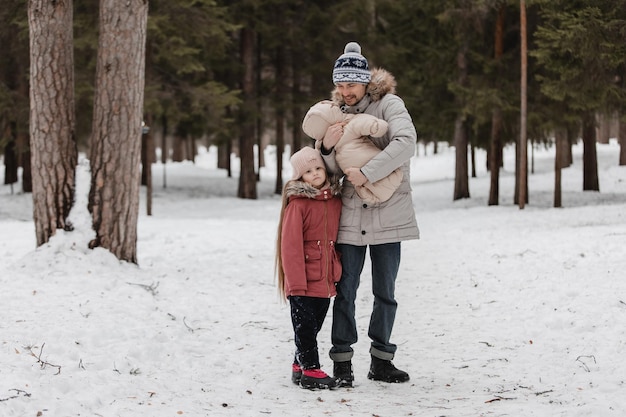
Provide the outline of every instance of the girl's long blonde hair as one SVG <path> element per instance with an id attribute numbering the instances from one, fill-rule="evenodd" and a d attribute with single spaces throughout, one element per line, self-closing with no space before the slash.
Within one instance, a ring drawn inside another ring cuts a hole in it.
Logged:
<path id="1" fill-rule="evenodd" d="M 288 203 L 288 199 L 286 191 L 287 186 L 291 183 L 290 179 L 283 188 L 280 214 L 277 231 L 275 257 L 275 263 L 274 274 L 277 279 L 277 284 L 280 297 L 282 301 L 286 301 L 285 288 L 284 290 L 285 280 L 285 276 L 282 261 L 282 252 L 281 248 L 282 236 L 283 220 L 285 209 Z"/>

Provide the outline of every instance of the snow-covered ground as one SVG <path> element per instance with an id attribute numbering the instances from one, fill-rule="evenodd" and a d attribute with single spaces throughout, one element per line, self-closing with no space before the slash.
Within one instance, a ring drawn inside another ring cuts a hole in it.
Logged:
<path id="1" fill-rule="evenodd" d="M 70 217 L 77 229 L 70 233 L 59 231 L 46 246 L 35 248 L 31 195 L 18 192 L 22 185 L 0 186 L 0 416 L 126 416 L 429 416 L 621 416 L 626 412 L 626 329 L 626 167 L 617 166 L 619 147 L 614 143 L 598 146 L 600 192 L 582 192 L 581 146 L 575 146 L 575 164 L 563 171 L 563 209 L 552 208 L 554 179 L 552 149 L 535 149 L 535 172 L 529 175 L 529 204 L 521 211 L 513 202 L 513 151 L 507 147 L 500 185 L 500 205 L 488 207 L 489 175 L 484 169 L 485 153 L 477 152 L 477 178 L 470 178 L 471 199 L 453 202 L 454 151 L 444 147 L 436 156 L 421 149 L 413 164 L 414 204 L 423 238 L 405 243 L 397 291 L 399 310 L 392 340 L 399 346 L 394 363 L 412 375 L 408 384 L 384 384 L 366 379 L 369 364 L 367 326 L 372 301 L 369 269 L 364 272 L 357 308 L 360 339 L 355 346 L 355 387 L 328 391 L 305 391 L 289 382 L 293 344 L 288 308 L 279 301 L 273 274 L 274 243 L 281 197 L 273 195 L 275 158 L 270 148 L 266 154 L 267 167 L 262 168 L 258 200 L 236 199 L 237 180 L 216 169 L 216 149 L 203 149 L 195 162 L 166 165 L 167 188 L 162 188 L 163 165 L 153 165 L 154 187 L 153 216 L 146 216 L 144 189 L 139 222 L 138 266 L 121 262 L 104 249 L 87 250 L 92 235 L 87 209 L 88 163 L 82 159 L 78 171 L 77 203 Z M 331 312 L 319 338 L 323 368 L 332 372 L 329 356 Z"/>

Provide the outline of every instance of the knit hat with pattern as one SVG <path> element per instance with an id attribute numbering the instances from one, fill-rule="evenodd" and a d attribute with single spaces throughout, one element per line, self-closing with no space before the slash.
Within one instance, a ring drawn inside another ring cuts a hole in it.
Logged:
<path id="1" fill-rule="evenodd" d="M 318 166 L 326 167 L 319 151 L 309 146 L 306 146 L 293 154 L 290 159 L 290 162 L 292 166 L 292 175 L 291 179 L 294 180 L 301 178 L 304 173 L 308 170 Z"/>
<path id="2" fill-rule="evenodd" d="M 349 42 L 344 49 L 344 53 L 336 60 L 333 71 L 332 78 L 334 84 L 343 82 L 369 84 L 371 78 L 371 74 L 369 68 L 367 59 L 361 54 L 361 48 L 359 44 L 355 42 Z"/>

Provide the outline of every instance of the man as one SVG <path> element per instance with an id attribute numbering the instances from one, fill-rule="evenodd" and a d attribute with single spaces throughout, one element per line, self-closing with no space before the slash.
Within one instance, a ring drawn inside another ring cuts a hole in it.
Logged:
<path id="1" fill-rule="evenodd" d="M 342 196 L 342 208 L 337 249 L 341 254 L 343 273 L 337 288 L 338 293 L 333 305 L 332 346 L 330 356 L 334 363 L 333 370 L 339 386 L 349 387 L 353 386 L 354 376 L 351 360 L 354 352 L 351 346 L 358 341 L 355 317 L 355 299 L 368 247 L 371 261 L 374 302 L 368 332 L 371 342 L 369 379 L 393 383 L 409 381 L 408 373 L 398 369 L 392 363 L 397 346 L 390 341 L 397 308 L 395 297 L 395 283 L 400 263 L 401 241 L 420 238 L 412 202 L 410 183 L 410 159 L 415 153 L 417 135 L 411 118 L 402 100 L 395 93 L 396 82 L 391 74 L 381 69 L 369 70 L 368 61 L 361 53 L 360 45 L 351 41 L 346 46 L 342 55 L 336 60 L 332 76 L 335 87 L 331 98 L 346 113 L 367 113 L 388 122 L 388 133 L 380 138 L 368 138 L 382 151 L 361 168 L 346 168 Z M 360 186 L 368 182 L 375 183 L 399 168 L 403 171 L 402 182 L 389 200 L 376 204 L 367 204 L 356 194 L 354 186 Z M 330 172 L 341 172 L 336 163 L 333 148 L 342 135 L 344 123 L 338 123 L 329 127 L 324 138 L 316 143 Z"/>

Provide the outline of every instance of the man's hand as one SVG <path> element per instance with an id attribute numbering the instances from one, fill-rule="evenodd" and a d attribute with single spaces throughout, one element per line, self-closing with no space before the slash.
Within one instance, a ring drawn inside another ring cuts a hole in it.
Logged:
<path id="1" fill-rule="evenodd" d="M 329 126 L 323 140 L 323 145 L 325 149 L 329 150 L 333 148 L 341 138 L 343 134 L 343 129 L 346 123 L 344 122 L 340 122 Z"/>
<path id="2" fill-rule="evenodd" d="M 351 167 L 344 170 L 344 173 L 349 181 L 354 185 L 356 186 L 360 186 L 364 185 L 367 181 L 367 179 L 363 173 L 361 172 L 360 168 Z"/>

